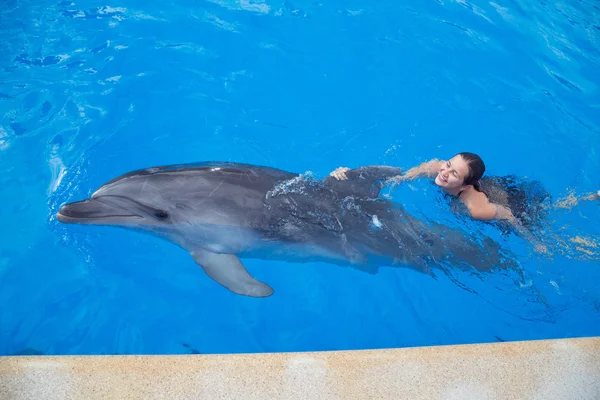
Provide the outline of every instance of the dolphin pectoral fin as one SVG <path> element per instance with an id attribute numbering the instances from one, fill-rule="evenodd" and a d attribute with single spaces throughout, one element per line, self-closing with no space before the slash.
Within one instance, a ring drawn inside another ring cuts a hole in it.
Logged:
<path id="1" fill-rule="evenodd" d="M 253 278 L 248 272 L 238 257 L 233 254 L 221 254 L 215 253 L 202 249 L 196 249 L 190 252 L 195 261 L 200 265 L 208 276 L 232 292 L 242 295 L 253 297 L 267 297 L 273 294 L 274 290 L 268 285 Z"/>

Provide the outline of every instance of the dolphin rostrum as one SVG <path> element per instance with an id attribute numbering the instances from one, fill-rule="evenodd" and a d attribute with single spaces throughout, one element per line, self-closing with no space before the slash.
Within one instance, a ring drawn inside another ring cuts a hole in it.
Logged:
<path id="1" fill-rule="evenodd" d="M 385 180 L 400 173 L 400 169 L 389 167 L 364 167 L 347 172 L 348 180 L 341 181 L 328 177 L 320 181 L 273 168 L 235 163 L 210 162 L 156 167 L 130 172 L 103 185 L 89 199 L 63 205 L 56 218 L 64 223 L 109 225 L 145 231 L 159 236 L 187 250 L 208 276 L 234 293 L 255 297 L 269 297 L 274 291 L 269 285 L 252 278 L 239 258 L 275 259 L 296 262 L 322 261 L 367 270 L 384 266 L 402 264 L 428 270 L 428 265 L 444 262 L 485 270 L 504 266 L 507 261 L 500 256 L 499 246 L 487 239 L 479 243 L 470 240 L 462 233 L 439 224 L 424 222 L 409 215 L 399 206 L 378 196 Z"/>

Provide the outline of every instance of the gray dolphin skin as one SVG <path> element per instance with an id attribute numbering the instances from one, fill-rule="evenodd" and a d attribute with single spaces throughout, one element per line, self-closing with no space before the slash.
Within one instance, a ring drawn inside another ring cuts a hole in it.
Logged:
<path id="1" fill-rule="evenodd" d="M 234 293 L 254 297 L 266 297 L 274 293 L 270 286 L 253 278 L 239 258 L 250 258 L 305 262 L 318 261 L 347 266 L 371 272 L 382 266 L 408 266 L 427 272 L 430 266 L 446 263 L 452 266 L 486 271 L 507 266 L 507 260 L 501 256 L 499 246 L 489 238 L 478 242 L 470 240 L 461 232 L 436 223 L 426 223 L 407 214 L 399 205 L 378 197 L 384 180 L 400 173 L 399 169 L 388 167 L 366 167 L 348 171 L 348 181 L 339 181 L 330 177 L 318 180 L 268 167 L 224 162 L 208 162 L 149 168 L 128 173 L 103 185 L 87 200 L 65 204 L 57 214 L 57 219 L 64 223 L 107 225 L 138 230 L 157 235 L 185 249 L 211 278 Z"/>

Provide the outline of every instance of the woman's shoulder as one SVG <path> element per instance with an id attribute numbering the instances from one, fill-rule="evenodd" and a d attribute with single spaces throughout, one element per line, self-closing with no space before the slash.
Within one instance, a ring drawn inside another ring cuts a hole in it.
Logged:
<path id="1" fill-rule="evenodd" d="M 481 201 L 490 202 L 486 193 L 478 190 L 473 186 L 469 185 L 460 193 L 459 198 L 464 202 L 474 201 L 481 202 Z"/>

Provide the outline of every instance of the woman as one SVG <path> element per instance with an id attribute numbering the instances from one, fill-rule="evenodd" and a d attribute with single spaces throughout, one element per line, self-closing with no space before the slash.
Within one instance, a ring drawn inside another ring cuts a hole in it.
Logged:
<path id="1" fill-rule="evenodd" d="M 420 177 L 435 178 L 434 183 L 448 194 L 457 197 L 466 207 L 472 217 L 478 220 L 507 219 L 511 221 L 515 220 L 511 210 L 504 206 L 490 202 L 486 194 L 480 190 L 479 182 L 485 171 L 485 165 L 483 161 L 477 154 L 463 152 L 446 161 L 434 159 L 409 170 L 404 174 L 389 180 L 395 183 L 413 180 Z M 347 179 L 345 173 L 350 169 L 341 167 L 329 174 L 337 179 L 343 180 Z"/>
<path id="2" fill-rule="evenodd" d="M 457 154 L 449 160 L 431 160 L 409 170 L 405 174 L 389 179 L 393 183 L 398 183 L 404 181 L 410 181 L 420 177 L 434 178 L 434 183 L 450 196 L 454 196 L 465 206 L 472 218 L 485 221 L 494 220 L 507 220 L 526 238 L 531 241 L 536 241 L 533 236 L 513 214 L 509 206 L 509 195 L 498 185 L 485 185 L 489 187 L 488 192 L 493 192 L 496 202 L 490 200 L 488 194 L 481 190 L 480 181 L 485 171 L 485 165 L 483 161 L 478 155 L 467 152 Z M 348 168 L 341 167 L 329 174 L 338 180 L 345 180 Z M 583 197 L 580 200 L 595 200 L 600 198 L 600 191 L 596 194 Z M 538 243 L 536 250 L 545 251 L 544 247 Z M 503 204 L 499 204 L 500 199 L 504 199 Z"/>

